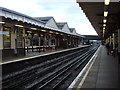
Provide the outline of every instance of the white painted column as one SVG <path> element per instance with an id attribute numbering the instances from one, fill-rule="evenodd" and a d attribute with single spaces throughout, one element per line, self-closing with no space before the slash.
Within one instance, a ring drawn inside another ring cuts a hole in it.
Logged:
<path id="1" fill-rule="evenodd" d="M 2 55 L 3 43 L 3 34 L 2 36 L 3 27 L 1 23 L 0 26 L 0 62 L 2 62 Z M 0 77 L 2 77 L 2 65 L 0 65 Z M 2 84 L 0 84 L 0 90 L 2 90 Z M 0 17 L 0 22 L 2 22 L 2 17 Z M 2 83 L 2 80 L 0 80 L 0 83 Z"/>
<path id="2" fill-rule="evenodd" d="M 115 48 L 115 34 L 113 32 L 113 51 Z"/>
<path id="3" fill-rule="evenodd" d="M 41 45 L 41 37 L 39 35 L 39 48 Z"/>
<path id="4" fill-rule="evenodd" d="M 110 45 L 111 47 L 112 41 L 112 37 L 110 35 L 110 43 L 109 41 Z"/>
<path id="5" fill-rule="evenodd" d="M 25 28 L 23 28 L 23 32 L 22 39 L 23 37 L 22 43 L 22 47 L 25 48 Z"/>
<path id="6" fill-rule="evenodd" d="M 51 41 L 52 37 L 50 36 L 48 40 L 48 46 L 51 46 Z"/>
<path id="7" fill-rule="evenodd" d="M 2 56 L 3 44 L 3 33 L 2 30 L 3 32 L 3 27 L 1 23 L 0 25 L 0 62 L 2 62 Z M 2 17 L 0 17 L 0 22 L 2 22 Z"/>
<path id="8" fill-rule="evenodd" d="M 2 30 L 3 32 L 3 27 L 1 23 L 0 26 L 0 50 L 4 49 L 3 48 L 3 33 Z M 2 21 L 1 19 L 0 21 Z"/>
<path id="9" fill-rule="evenodd" d="M 16 34 L 14 28 L 12 26 L 11 37 L 11 49 L 15 49 L 15 44 Z"/>

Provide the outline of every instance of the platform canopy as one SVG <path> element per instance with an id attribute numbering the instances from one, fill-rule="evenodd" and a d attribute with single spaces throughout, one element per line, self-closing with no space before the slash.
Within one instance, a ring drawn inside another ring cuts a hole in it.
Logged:
<path id="1" fill-rule="evenodd" d="M 104 39 L 108 37 L 117 30 L 120 29 L 120 2 L 119 2 L 120 0 L 77 0 L 77 2 L 85 14 L 86 16 L 89 20 L 100 37 L 104 38 Z"/>

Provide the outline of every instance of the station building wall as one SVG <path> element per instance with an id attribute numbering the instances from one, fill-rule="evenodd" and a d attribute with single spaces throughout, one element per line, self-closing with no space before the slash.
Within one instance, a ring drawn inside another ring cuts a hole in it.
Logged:
<path id="1" fill-rule="evenodd" d="M 14 57 L 25 56 L 26 52 L 25 50 L 26 48 L 26 37 L 30 35 L 31 35 L 31 38 L 34 38 L 34 36 L 38 36 L 38 43 L 37 45 L 34 43 L 31 43 L 32 44 L 28 46 L 31 46 L 33 44 L 33 46 L 41 46 L 48 47 L 50 49 L 49 47 L 51 46 L 53 47 L 54 45 L 54 49 L 58 49 L 63 48 L 63 49 L 67 48 L 76 47 L 78 46 L 78 42 L 79 38 L 65 34 L 57 34 L 46 32 L 41 32 L 38 30 L 25 29 L 27 28 L 25 27 L 17 27 L 11 24 L 5 24 L 0 27 L 2 27 L 1 29 L 4 33 L 5 34 L 0 34 L 0 41 L 2 42 L 0 46 L 0 52 L 2 56 L 1 55 L 2 59 L 2 60 L 6 60 L 6 59 Z M 70 42 L 70 46 L 68 45 Z M 43 42 L 41 41 L 42 39 L 43 41 Z M 11 21 L 12 23 L 12 20 Z"/>
<path id="2" fill-rule="evenodd" d="M 14 28 L 14 26 L 9 24 L 5 24 L 7 25 L 2 26 L 3 34 L 2 33 L 2 38 L 1 42 L 4 44 L 0 46 L 3 46 L 2 53 L 2 55 L 3 59 L 7 59 L 8 57 L 11 58 L 18 55 L 19 56 L 24 56 L 24 52 L 25 54 L 24 49 L 24 41 L 23 30 L 24 32 L 23 28 L 17 28 L 19 27 Z"/>

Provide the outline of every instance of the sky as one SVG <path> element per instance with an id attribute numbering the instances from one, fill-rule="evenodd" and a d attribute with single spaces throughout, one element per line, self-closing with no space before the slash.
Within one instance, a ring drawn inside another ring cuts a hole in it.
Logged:
<path id="1" fill-rule="evenodd" d="M 53 16 L 56 22 L 67 22 L 69 27 L 71 28 L 75 28 L 77 33 L 81 34 L 82 35 L 97 35 L 96 31 L 94 29 L 89 21 L 79 6 L 79 4 L 75 2 L 77 1 L 75 0 L 0 0 L 0 6 L 16 11 L 27 15 L 33 17 L 40 17 Z"/>

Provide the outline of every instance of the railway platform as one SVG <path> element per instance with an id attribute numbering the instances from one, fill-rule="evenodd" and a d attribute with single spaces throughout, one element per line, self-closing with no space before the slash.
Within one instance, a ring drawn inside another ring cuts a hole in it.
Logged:
<path id="1" fill-rule="evenodd" d="M 113 89 L 118 90 L 120 89 L 119 81 L 120 69 L 120 65 L 118 64 L 118 60 L 117 58 L 119 57 L 114 57 L 110 55 L 107 55 L 107 51 L 105 46 L 100 46 L 100 47 L 93 59 L 92 63 L 91 64 L 90 66 L 89 64 L 86 70 L 86 72 L 84 68 L 84 73 L 86 74 L 82 75 L 80 72 L 81 75 L 77 77 L 71 85 L 71 87 L 68 88 L 73 88 L 75 89 L 77 90 L 96 89 L 111 89 L 109 90 Z M 74 87 L 72 87 L 72 85 L 74 82 L 74 86 L 73 84 Z M 76 87 L 75 88 L 75 83 L 76 83 Z"/>
<path id="2" fill-rule="evenodd" d="M 20 56 L 12 57 L 8 59 L 2 60 L 0 63 L 4 63 L 17 61 L 24 60 L 30 58 L 39 57 L 51 54 L 62 52 L 72 50 L 79 48 L 86 47 L 90 46 L 88 45 L 79 45 L 79 47 L 72 48 L 68 49 L 58 49 L 52 50 L 48 50 L 44 52 L 30 52 L 28 53 L 24 56 Z"/>

